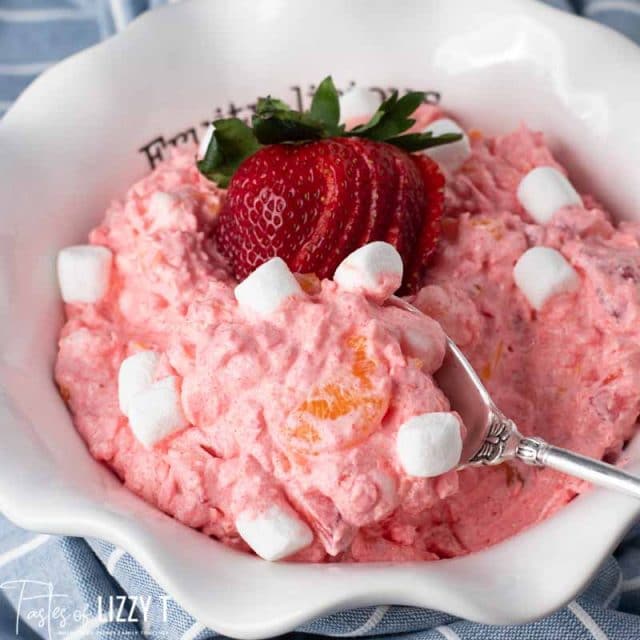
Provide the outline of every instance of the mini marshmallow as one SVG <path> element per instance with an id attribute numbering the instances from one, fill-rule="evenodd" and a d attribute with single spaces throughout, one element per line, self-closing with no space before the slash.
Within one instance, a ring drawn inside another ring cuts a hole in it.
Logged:
<path id="1" fill-rule="evenodd" d="M 443 167 L 450 171 L 455 171 L 461 166 L 471 154 L 471 149 L 468 137 L 460 126 L 454 121 L 448 118 L 441 118 L 430 123 L 424 130 L 424 132 L 431 132 L 433 136 L 437 136 L 448 133 L 455 133 L 462 134 L 463 137 L 458 141 L 424 150 L 424 153 L 430 157 Z"/>
<path id="2" fill-rule="evenodd" d="M 149 199 L 147 209 L 149 215 L 155 222 L 160 221 L 166 216 L 170 214 L 175 205 L 175 198 L 170 194 L 162 191 L 158 191 L 153 193 Z"/>
<path id="3" fill-rule="evenodd" d="M 553 167 L 543 166 L 531 170 L 521 181 L 517 190 L 517 197 L 521 205 L 534 220 L 541 224 L 549 222 L 556 211 L 566 206 L 576 205 L 581 206 L 582 202 L 581 198 L 567 178 Z"/>
<path id="4" fill-rule="evenodd" d="M 580 279 L 577 273 L 561 253 L 552 248 L 544 247 L 532 247 L 522 254 L 516 263 L 513 270 L 513 277 L 516 284 L 534 309 L 540 310 L 548 299 L 557 294 L 572 291 L 579 287 Z"/>
<path id="5" fill-rule="evenodd" d="M 313 534 L 309 527 L 290 509 L 285 510 L 278 506 L 273 505 L 263 513 L 256 516 L 246 512 L 240 513 L 235 522 L 239 534 L 258 556 L 269 561 L 276 561 L 291 555 L 311 544 L 313 540 Z"/>
<path id="6" fill-rule="evenodd" d="M 100 300 L 106 293 L 109 287 L 112 263 L 112 253 L 107 247 L 94 245 L 78 245 L 68 247 L 60 251 L 57 258 L 57 269 L 59 285 L 64 303 L 94 303 Z"/>
<path id="7" fill-rule="evenodd" d="M 382 101 L 381 97 L 377 92 L 361 87 L 355 86 L 346 91 L 339 99 L 340 109 L 340 121 L 345 122 L 354 119 L 372 116 L 378 109 Z"/>
<path id="8" fill-rule="evenodd" d="M 401 286 L 403 275 L 403 265 L 402 258 L 394 247 L 388 243 L 381 241 L 376 241 L 359 248 L 344 259 L 335 271 L 334 280 L 339 287 L 347 291 L 361 293 L 377 301 L 382 302 L 395 292 Z"/>
<path id="9" fill-rule="evenodd" d="M 118 394 L 120 410 L 125 416 L 129 416 L 129 408 L 132 400 L 136 395 L 149 388 L 153 384 L 154 376 L 159 359 L 159 355 L 155 352 L 150 350 L 141 351 L 123 360 L 120 366 L 118 376 Z"/>
<path id="10" fill-rule="evenodd" d="M 436 412 L 422 414 L 411 418 L 401 426 L 397 434 L 396 451 L 403 469 L 409 476 L 424 477 L 432 477 L 440 475 L 454 468 L 459 464 L 462 450 L 461 424 L 455 414 L 448 412 Z"/>
<path id="11" fill-rule="evenodd" d="M 145 447 L 149 449 L 169 435 L 186 428 L 188 424 L 182 409 L 177 377 L 169 376 L 154 383 L 145 390 L 135 395 L 131 400 L 129 406 L 129 420 L 130 426 L 135 436 Z"/>
<path id="12" fill-rule="evenodd" d="M 234 289 L 236 299 L 241 307 L 246 310 L 261 315 L 267 315 L 277 310 L 284 301 L 290 298 L 302 295 L 303 291 L 298 282 L 284 261 L 277 256 L 259 267 Z"/>
<path id="13" fill-rule="evenodd" d="M 197 159 L 200 160 L 204 159 L 215 130 L 215 126 L 210 123 L 199 145 L 197 156 Z"/>

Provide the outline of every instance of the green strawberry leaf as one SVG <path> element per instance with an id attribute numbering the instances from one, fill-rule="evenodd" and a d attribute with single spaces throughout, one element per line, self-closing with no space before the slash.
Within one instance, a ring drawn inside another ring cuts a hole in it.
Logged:
<path id="1" fill-rule="evenodd" d="M 340 109 L 338 92 L 334 84 L 331 76 L 327 76 L 320 84 L 317 88 L 314 94 L 311 105 L 310 112 L 311 117 L 324 124 L 328 130 L 337 130 L 340 119 Z"/>
<path id="2" fill-rule="evenodd" d="M 321 139 L 330 135 L 326 130 L 322 122 L 316 119 L 306 112 L 301 112 L 290 109 L 285 103 L 279 100 L 269 97 L 259 99 L 256 106 L 256 112 L 252 119 L 253 130 L 257 140 L 263 145 Z"/>
<path id="3" fill-rule="evenodd" d="M 221 187 L 227 187 L 231 177 L 240 164 L 247 158 L 255 153 L 260 147 L 253 130 L 238 118 L 214 120 L 214 133 L 203 159 L 197 163 L 199 171 L 209 179 L 214 181 Z"/>
<path id="4" fill-rule="evenodd" d="M 411 127 L 416 122 L 409 117 L 424 100 L 425 96 L 424 92 L 410 92 L 398 100 L 398 91 L 394 91 L 390 97 L 382 103 L 369 122 L 348 132 L 347 135 L 362 137 L 373 140 L 384 141 L 397 136 Z"/>
<path id="5" fill-rule="evenodd" d="M 432 132 L 419 133 L 407 134 L 387 139 L 384 141 L 410 153 L 420 151 L 429 148 L 457 141 L 462 138 L 462 134 L 456 133 L 447 133 L 437 136 L 433 136 Z"/>
<path id="6" fill-rule="evenodd" d="M 197 164 L 202 174 L 222 187 L 226 187 L 237 168 L 243 161 L 265 145 L 311 141 L 334 137 L 359 137 L 394 145 L 407 152 L 414 152 L 459 140 L 463 136 L 451 133 L 433 137 L 431 132 L 404 134 L 415 122 L 411 116 L 425 98 L 424 92 L 410 92 L 399 98 L 396 90 L 383 102 L 367 123 L 358 126 L 348 131 L 340 123 L 340 107 L 338 93 L 332 79 L 329 75 L 319 85 L 313 97 L 310 111 L 296 111 L 283 101 L 270 96 L 258 99 L 250 127 L 238 118 L 221 119 L 214 122 L 215 130 L 204 158 Z"/>
<path id="7" fill-rule="evenodd" d="M 409 92 L 397 101 L 393 109 L 393 114 L 396 119 L 407 118 L 412 115 L 419 106 L 425 101 L 426 95 L 424 92 Z"/>
<path id="8" fill-rule="evenodd" d="M 281 100 L 268 96 L 265 98 L 258 98 L 256 105 L 256 115 L 263 117 L 271 117 L 281 113 L 291 112 L 292 110 L 288 104 Z"/>
<path id="9" fill-rule="evenodd" d="M 355 127 L 348 132 L 348 135 L 353 135 L 361 137 L 369 137 L 365 133 L 375 128 L 385 117 L 388 111 L 392 110 L 397 102 L 398 92 L 394 91 L 389 98 L 382 102 L 377 111 L 372 116 L 368 122 Z"/>
<path id="10" fill-rule="evenodd" d="M 293 111 L 283 111 L 268 115 L 255 115 L 252 120 L 253 131 L 257 140 L 264 145 L 276 144 L 290 142 L 297 142 L 322 139 L 328 136 L 323 124 L 305 113 Z"/>

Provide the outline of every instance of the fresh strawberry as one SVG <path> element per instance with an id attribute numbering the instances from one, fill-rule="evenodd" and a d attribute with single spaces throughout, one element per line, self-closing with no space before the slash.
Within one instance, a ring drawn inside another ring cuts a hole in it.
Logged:
<path id="1" fill-rule="evenodd" d="M 199 168 L 209 178 L 228 188 L 227 197 L 217 223 L 216 238 L 219 249 L 229 260 L 236 277 L 241 279 L 273 256 L 281 256 L 293 271 L 331 277 L 341 260 L 358 247 L 375 240 L 385 240 L 397 248 L 405 264 L 405 291 L 418 287 L 426 261 L 435 247 L 442 212 L 444 179 L 436 164 L 427 157 L 409 152 L 456 140 L 457 136 L 449 134 L 435 138 L 428 133 L 400 135 L 414 123 L 409 117 L 423 98 L 423 94 L 411 93 L 398 100 L 397 93 L 383 103 L 369 122 L 348 131 L 340 124 L 337 92 L 329 77 L 319 85 L 309 113 L 293 111 L 280 101 L 269 98 L 259 100 L 252 129 L 237 119 L 217 120 L 212 141 Z"/>
<path id="2" fill-rule="evenodd" d="M 271 257 L 278 255 L 290 264 L 312 260 L 324 262 L 331 251 L 332 236 L 338 234 L 337 215 L 349 196 L 346 164 L 335 152 L 336 144 L 323 142 L 327 153 L 316 145 L 273 145 L 262 148 L 242 164 L 234 175 L 217 227 L 217 241 L 220 249 L 230 260 L 236 276 L 241 279 Z M 326 162 L 333 155 L 332 163 L 329 167 Z M 326 238 L 324 243 L 318 242 L 321 237 Z M 316 167 L 314 171 L 308 170 L 310 166 Z M 314 269 L 298 269 L 307 272 Z"/>
<path id="3" fill-rule="evenodd" d="M 370 197 L 366 185 L 366 162 L 344 139 L 331 139 L 297 145 L 271 145 L 261 149 L 243 163 L 233 177 L 217 227 L 217 240 L 221 252 L 231 260 L 235 276 L 242 279 L 268 259 L 277 255 L 283 258 L 294 271 L 302 273 L 314 272 L 320 277 L 330 277 L 339 262 L 343 247 L 347 247 L 351 238 L 357 237 Z"/>

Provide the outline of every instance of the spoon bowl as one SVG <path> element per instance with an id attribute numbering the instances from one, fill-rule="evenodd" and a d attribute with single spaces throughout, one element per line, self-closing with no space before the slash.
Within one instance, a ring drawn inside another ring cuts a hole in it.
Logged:
<path id="1" fill-rule="evenodd" d="M 537 437 L 525 437 L 520 434 L 514 421 L 508 418 L 497 408 L 473 367 L 455 343 L 447 336 L 445 357 L 441 366 L 433 377 L 449 401 L 451 409 L 459 414 L 466 428 L 465 439 L 458 468 L 469 466 L 495 465 L 514 458 L 535 466 L 546 466 L 600 486 L 640 498 L 640 478 L 614 466 L 552 445 Z M 392 304 L 410 313 L 423 314 L 420 310 L 404 300 L 394 296 L 390 300 Z"/>

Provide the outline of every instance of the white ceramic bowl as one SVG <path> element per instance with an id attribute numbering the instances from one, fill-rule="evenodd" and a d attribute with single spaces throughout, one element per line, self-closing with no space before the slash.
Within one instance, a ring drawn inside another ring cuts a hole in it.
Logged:
<path id="1" fill-rule="evenodd" d="M 292 95 L 291 85 L 307 86 L 331 71 L 340 86 L 349 82 L 440 91 L 445 106 L 464 122 L 491 133 L 509 130 L 522 120 L 545 131 L 579 187 L 588 188 L 622 217 L 640 217 L 640 128 L 638 122 L 640 51 L 623 38 L 601 27 L 522 0 L 396 0 L 323 0 L 321 12 L 315 0 L 218 0 L 214 3 L 203 0 L 180 4 L 146 15 L 121 35 L 46 72 L 22 96 L 0 126 L 0 509 L 19 526 L 43 532 L 100 537 L 121 546 L 135 556 L 176 600 L 202 622 L 227 635 L 253 639 L 284 632 L 313 617 L 346 607 L 393 603 L 435 608 L 474 620 L 491 623 L 517 623 L 543 616 L 576 596 L 640 511 L 640 502 L 598 490 L 582 496 L 547 521 L 491 549 L 459 559 L 419 564 L 317 566 L 267 563 L 229 549 L 163 515 L 124 489 L 113 475 L 89 457 L 52 382 L 52 368 L 62 313 L 54 276 L 54 258 L 60 247 L 83 240 L 110 200 L 148 170 L 146 155 L 138 150 L 161 135 L 166 140 L 213 117 L 215 105 L 245 104 L 258 94 Z M 640 471 L 640 441 L 629 449 L 635 471 Z"/>

